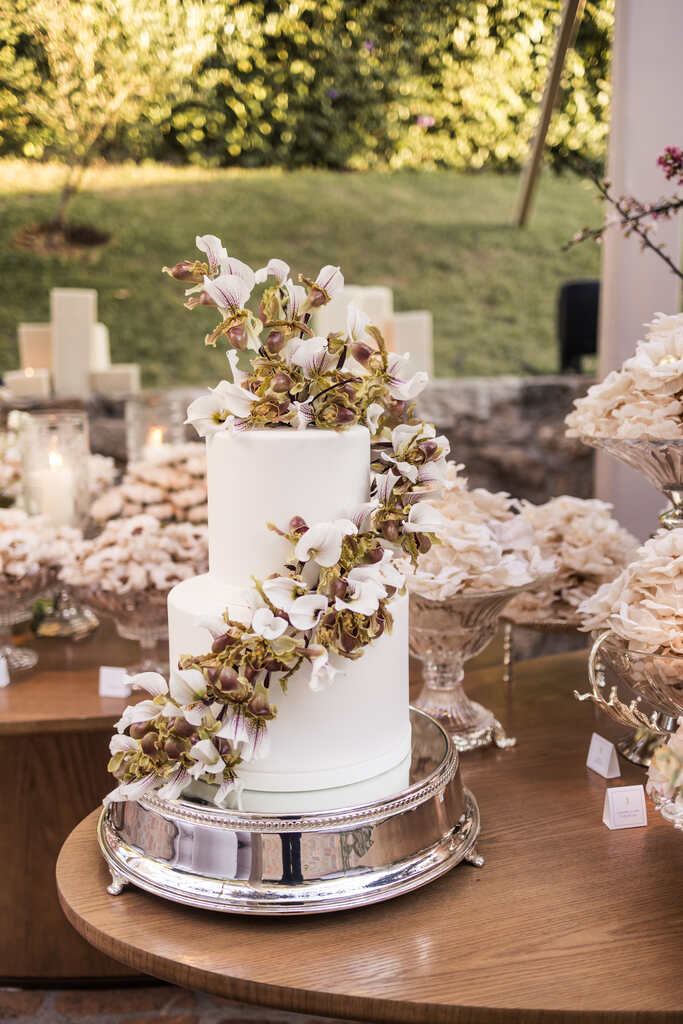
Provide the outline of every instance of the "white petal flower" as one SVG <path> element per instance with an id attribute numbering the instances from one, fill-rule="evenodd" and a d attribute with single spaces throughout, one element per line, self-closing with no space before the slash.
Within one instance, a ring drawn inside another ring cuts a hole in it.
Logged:
<path id="1" fill-rule="evenodd" d="M 359 308 L 352 304 L 349 304 L 347 312 L 346 333 L 345 337 L 348 342 L 361 341 L 367 336 L 367 329 L 370 323 L 369 317 Z"/>
<path id="2" fill-rule="evenodd" d="M 145 722 L 156 719 L 162 712 L 160 705 L 151 700 L 144 700 L 137 704 L 126 707 L 119 721 L 115 723 L 115 729 L 120 733 L 124 732 L 131 724 Z"/>
<path id="3" fill-rule="evenodd" d="M 309 377 L 326 372 L 337 364 L 339 356 L 329 352 L 327 339 L 320 337 L 310 337 L 293 344 L 289 358 L 289 362 L 302 367 L 306 376 Z"/>
<path id="4" fill-rule="evenodd" d="M 255 396 L 236 384 L 226 381 L 221 381 L 216 388 L 210 389 L 208 395 L 197 398 L 189 405 L 185 422 L 194 426 L 199 436 L 205 437 L 222 430 L 229 429 L 233 422 L 227 422 L 230 416 L 245 419 L 250 414 L 251 405 L 255 400 Z"/>
<path id="5" fill-rule="evenodd" d="M 250 294 L 256 283 L 254 270 L 245 263 L 233 257 L 226 256 L 221 262 L 221 266 L 222 274 L 229 275 L 240 278 L 249 289 Z"/>
<path id="6" fill-rule="evenodd" d="M 296 599 L 289 608 L 287 613 L 292 626 L 299 631 L 308 631 L 316 626 L 323 614 L 329 608 L 327 596 L 316 593 L 310 593 Z"/>
<path id="7" fill-rule="evenodd" d="M 292 578 L 280 576 L 265 580 L 262 585 L 263 590 L 268 599 L 275 607 L 284 611 L 288 611 L 299 593 L 305 589 L 305 585 L 299 581 Z"/>
<path id="8" fill-rule="evenodd" d="M 387 597 L 387 592 L 384 586 L 375 579 L 354 577 L 355 569 L 348 574 L 348 591 L 345 598 L 337 597 L 335 601 L 335 610 L 340 611 L 346 609 L 365 615 L 371 615 L 377 610 L 380 600 Z"/>
<path id="9" fill-rule="evenodd" d="M 242 277 L 234 274 L 222 274 L 213 280 L 205 276 L 202 289 L 224 314 L 241 309 L 248 300 L 252 290 Z"/>
<path id="10" fill-rule="evenodd" d="M 445 526 L 445 519 L 441 512 L 432 506 L 427 502 L 421 502 L 412 506 L 409 513 L 408 520 L 403 526 L 403 532 L 421 532 L 438 534 Z"/>
<path id="11" fill-rule="evenodd" d="M 411 377 L 405 377 L 409 357 L 393 353 L 389 353 L 387 371 L 389 378 L 388 389 L 392 397 L 400 400 L 409 401 L 417 397 L 424 388 L 428 382 L 428 376 L 426 372 L 420 370 Z"/>
<path id="12" fill-rule="evenodd" d="M 214 804 L 220 807 L 225 806 L 226 799 L 231 796 L 231 805 L 237 809 L 241 809 L 241 795 L 244 785 L 238 778 L 231 781 L 224 781 L 218 788 L 213 800 Z"/>
<path id="13" fill-rule="evenodd" d="M 208 614 L 200 617 L 197 621 L 198 626 L 209 631 L 214 639 L 219 636 L 223 635 L 227 629 L 227 624 L 221 615 L 217 614 Z"/>
<path id="14" fill-rule="evenodd" d="M 327 294 L 331 299 L 344 285 L 344 278 L 339 266 L 325 265 L 320 271 L 316 279 L 316 283 L 327 292 Z"/>
<path id="15" fill-rule="evenodd" d="M 311 659 L 311 674 L 309 680 L 309 686 L 312 691 L 319 692 L 329 687 L 338 673 L 338 670 L 331 665 L 329 659 L 329 654 L 325 648 L 320 647 L 320 653 Z"/>
<path id="16" fill-rule="evenodd" d="M 160 673 L 148 671 L 136 674 L 128 679 L 129 684 L 135 688 L 144 690 L 153 697 L 168 693 L 168 683 Z"/>
<path id="17" fill-rule="evenodd" d="M 205 774 L 217 776 L 222 774 L 225 766 L 223 759 L 210 738 L 194 744 L 190 749 L 188 755 L 195 763 L 188 770 L 189 774 L 196 779 Z"/>
<path id="18" fill-rule="evenodd" d="M 206 695 L 207 683 L 202 673 L 196 669 L 188 669 L 184 670 L 176 670 L 171 673 L 170 690 L 171 697 L 181 705 L 187 705 L 195 702 Z"/>
<path id="19" fill-rule="evenodd" d="M 379 503 L 383 505 L 388 503 L 395 485 L 401 477 L 392 470 L 389 470 L 385 473 L 380 474 L 378 473 L 372 475 L 376 486 L 376 496 Z"/>
<path id="20" fill-rule="evenodd" d="M 155 788 L 158 784 L 158 777 L 152 773 L 140 779 L 127 783 L 122 783 L 111 792 L 104 797 L 102 801 L 105 807 L 114 802 L 120 802 L 128 800 L 137 800 L 147 792 Z"/>
<path id="21" fill-rule="evenodd" d="M 252 621 L 252 629 L 259 635 L 268 640 L 272 640 L 282 635 L 286 630 L 288 625 L 286 620 L 275 616 L 269 608 L 262 608 L 255 611 Z"/>
<path id="22" fill-rule="evenodd" d="M 304 429 L 308 426 L 314 417 L 314 410 L 310 401 L 303 402 L 293 401 L 290 406 L 292 413 L 291 419 L 289 421 L 294 428 L 299 430 Z"/>
<path id="23" fill-rule="evenodd" d="M 288 320 L 298 320 L 307 294 L 304 286 L 294 284 L 291 280 L 287 280 L 284 284 L 284 288 L 287 296 L 286 304 L 286 315 Z"/>
<path id="24" fill-rule="evenodd" d="M 436 434 L 435 428 L 432 424 L 422 423 L 417 424 L 400 424 L 393 429 L 392 434 L 392 446 L 395 453 L 398 457 L 402 456 L 413 441 L 429 440 L 435 438 Z"/>
<path id="25" fill-rule="evenodd" d="M 209 234 L 202 236 L 196 235 L 196 246 L 202 253 L 206 254 L 209 268 L 209 273 L 212 275 L 221 267 L 224 260 L 227 260 L 227 252 L 220 239 L 214 235 Z"/>
<path id="26" fill-rule="evenodd" d="M 328 568 L 336 564 L 340 558 L 343 538 L 349 535 L 356 535 L 358 531 L 356 525 L 348 519 L 339 519 L 329 522 L 321 522 L 316 524 L 303 533 L 295 549 L 295 556 L 298 561 L 305 562 L 312 558 L 317 564 Z"/>
<path id="27" fill-rule="evenodd" d="M 248 374 L 238 368 L 239 355 L 236 349 L 227 349 L 226 355 L 229 362 L 234 384 L 241 387 L 248 378 Z"/>
<path id="28" fill-rule="evenodd" d="M 110 754 L 113 756 L 118 753 L 124 752 L 128 750 L 134 751 L 138 751 L 138 742 L 129 735 L 121 735 L 117 733 L 112 736 L 109 746 Z"/>
<path id="29" fill-rule="evenodd" d="M 374 402 L 368 406 L 366 413 L 366 423 L 372 438 L 376 435 L 378 428 L 379 420 L 385 411 L 384 407 L 378 403 Z"/>
<path id="30" fill-rule="evenodd" d="M 178 798 L 191 781 L 191 776 L 180 764 L 176 770 L 169 776 L 165 783 L 157 792 L 157 796 L 164 800 L 174 800 Z"/>
<path id="31" fill-rule="evenodd" d="M 412 483 L 416 483 L 418 479 L 418 467 L 407 461 L 400 461 L 385 452 L 381 452 L 380 457 L 385 464 L 392 464 L 398 470 L 399 474 L 407 479 Z"/>
<path id="32" fill-rule="evenodd" d="M 364 533 L 369 531 L 372 527 L 372 522 L 374 514 L 380 506 L 378 499 L 374 499 L 364 503 L 354 510 L 350 517 L 351 521 L 356 525 L 359 533 Z"/>
<path id="33" fill-rule="evenodd" d="M 289 273 L 290 268 L 288 264 L 281 260 L 276 258 L 271 258 L 268 262 L 266 266 L 258 269 L 255 274 L 256 283 L 264 283 L 270 275 L 274 277 L 279 284 L 283 284 Z"/>

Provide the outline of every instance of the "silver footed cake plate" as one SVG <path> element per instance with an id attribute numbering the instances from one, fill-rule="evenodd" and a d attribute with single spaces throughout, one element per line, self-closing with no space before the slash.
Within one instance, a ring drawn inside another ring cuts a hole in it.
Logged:
<path id="1" fill-rule="evenodd" d="M 481 823 L 476 799 L 462 784 L 458 754 L 444 730 L 425 713 L 411 708 L 412 746 L 404 764 L 369 783 L 306 794 L 243 794 L 243 806 L 258 809 L 224 810 L 194 797 L 167 802 L 152 795 L 133 802 L 112 803 L 102 812 L 98 825 L 98 842 L 113 879 L 108 891 L 115 896 L 129 883 L 164 898 L 193 907 L 240 914 L 283 915 L 327 912 L 370 904 L 404 894 L 439 877 L 463 860 L 480 867 L 484 862 L 475 849 Z"/>

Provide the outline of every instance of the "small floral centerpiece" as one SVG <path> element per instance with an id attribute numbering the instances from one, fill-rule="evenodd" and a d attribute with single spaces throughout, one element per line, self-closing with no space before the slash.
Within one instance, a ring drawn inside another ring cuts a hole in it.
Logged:
<path id="1" fill-rule="evenodd" d="M 204 340 L 208 346 L 226 342 L 231 376 L 189 406 L 188 420 L 202 437 L 229 430 L 318 428 L 342 431 L 360 423 L 368 428 L 372 442 L 370 499 L 343 518 L 328 522 L 307 522 L 300 516 L 270 526 L 290 543 L 290 558 L 264 579 L 254 579 L 249 612 L 236 621 L 227 613 L 204 623 L 214 641 L 202 656 L 187 656 L 171 669 L 170 682 L 152 672 L 136 679 L 151 698 L 125 710 L 112 740 L 110 769 L 119 784 L 109 800 L 133 799 L 152 789 L 168 800 L 179 796 L 194 780 L 214 784 L 217 804 L 240 790 L 239 765 L 266 749 L 268 725 L 277 714 L 272 690 L 284 693 L 294 673 L 305 671 L 312 691 L 334 683 L 336 659 L 356 659 L 392 625 L 391 601 L 405 589 L 404 564 L 429 551 L 443 520 L 439 512 L 422 500 L 434 494 L 444 477 L 449 444 L 431 425 L 417 422 L 413 401 L 426 384 L 426 374 L 408 372 L 409 360 L 388 351 L 381 333 L 360 310 L 350 307 L 345 331 L 316 337 L 309 325 L 312 312 L 329 301 L 344 284 L 339 266 L 327 265 L 314 277 L 300 276 L 296 284 L 285 261 L 273 259 L 257 271 L 228 254 L 218 238 L 208 234 L 195 239 L 203 260 L 183 260 L 166 271 L 187 286 L 187 308 L 213 307 L 220 319 Z M 248 367 L 240 366 L 241 352 L 250 351 Z M 259 286 L 263 287 L 253 309 L 247 306 Z"/>
<path id="2" fill-rule="evenodd" d="M 679 717 L 677 730 L 669 736 L 668 741 L 656 747 L 653 752 L 648 770 L 647 792 L 667 817 L 683 830 L 683 717 Z"/>
<path id="3" fill-rule="evenodd" d="M 544 557 L 555 561 L 557 568 L 548 584 L 536 590 L 526 592 L 513 599 L 505 612 L 511 620 L 539 623 L 548 621 L 578 625 L 578 606 L 598 590 L 601 585 L 614 579 L 634 556 L 640 543 L 612 517 L 612 506 L 600 500 L 561 495 L 539 506 L 526 501 L 521 502 L 521 516 L 532 530 L 536 543 Z"/>

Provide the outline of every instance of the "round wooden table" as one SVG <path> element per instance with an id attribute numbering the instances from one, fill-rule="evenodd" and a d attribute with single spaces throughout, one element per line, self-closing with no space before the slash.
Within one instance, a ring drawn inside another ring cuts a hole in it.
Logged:
<path id="1" fill-rule="evenodd" d="M 591 706 L 574 701 L 572 688 L 585 686 L 585 651 L 520 664 L 512 687 L 503 686 L 500 666 L 475 670 L 469 677 L 468 691 L 493 709 L 519 744 L 506 752 L 491 748 L 463 756 L 465 782 L 478 798 L 482 815 L 480 850 L 487 859 L 482 870 L 462 865 L 423 889 L 384 904 L 336 914 L 297 918 L 252 918 L 202 912 L 173 904 L 129 887 L 118 897 L 106 893 L 109 876 L 95 842 L 96 810 L 75 829 L 63 847 L 56 870 L 60 900 L 70 922 L 94 946 L 128 966 L 182 986 L 276 1008 L 377 1022 L 554 1022 L 681 1022 L 683 1001 L 681 983 L 683 838 L 648 805 L 648 827 L 610 832 L 601 822 L 605 786 L 644 782 L 643 770 L 621 760 L 622 778 L 607 782 L 584 767 L 591 731 L 614 736 L 609 723 Z"/>

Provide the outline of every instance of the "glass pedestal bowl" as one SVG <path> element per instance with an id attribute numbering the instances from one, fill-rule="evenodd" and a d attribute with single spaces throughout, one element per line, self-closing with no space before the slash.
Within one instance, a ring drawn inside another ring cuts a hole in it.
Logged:
<path id="1" fill-rule="evenodd" d="M 671 503 L 669 507 L 658 516 L 663 527 L 671 529 L 683 526 L 683 440 L 654 440 L 643 438 L 632 439 L 602 438 L 582 436 L 581 440 L 586 444 L 600 450 L 604 450 L 639 472 L 660 491 L 667 496 Z"/>
<path id="2" fill-rule="evenodd" d="M 422 660 L 424 686 L 414 705 L 430 714 L 448 732 L 459 752 L 495 744 L 500 748 L 512 747 L 517 741 L 507 736 L 501 724 L 489 710 L 469 698 L 463 688 L 465 662 L 483 650 L 495 635 L 501 613 L 508 601 L 524 590 L 541 585 L 543 581 L 539 580 L 524 586 L 485 593 L 465 593 L 441 601 L 428 599 L 416 593 L 410 593 L 410 645 L 413 655 Z"/>
<path id="3" fill-rule="evenodd" d="M 148 589 L 117 594 L 92 588 L 82 595 L 99 614 L 109 615 L 114 621 L 118 633 L 122 638 L 137 641 L 141 648 L 141 659 L 134 664 L 126 667 L 129 675 L 152 671 L 168 676 L 168 647 L 167 590 Z"/>
<path id="4" fill-rule="evenodd" d="M 12 642 L 12 626 L 31 619 L 33 603 L 45 589 L 47 582 L 47 573 L 39 572 L 15 580 L 5 575 L 0 590 L 0 657 L 4 657 L 10 672 L 32 669 L 38 662 L 38 654 L 31 648 L 15 646 Z"/>

